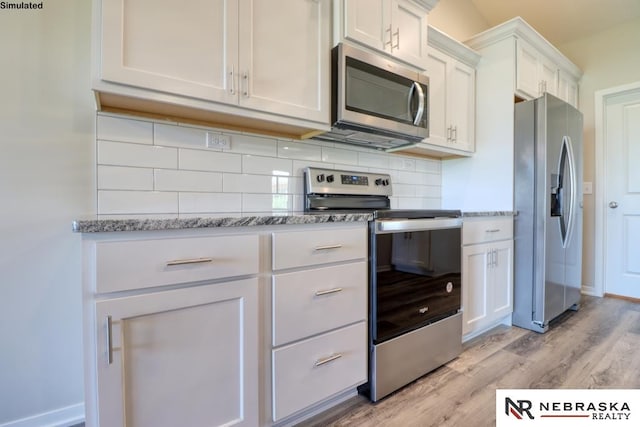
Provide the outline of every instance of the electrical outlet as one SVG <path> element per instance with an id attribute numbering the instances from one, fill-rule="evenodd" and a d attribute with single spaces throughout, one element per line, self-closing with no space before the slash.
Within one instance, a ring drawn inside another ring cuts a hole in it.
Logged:
<path id="1" fill-rule="evenodd" d="M 207 147 L 209 148 L 226 149 L 230 149 L 231 139 L 229 135 L 213 133 L 211 132 L 207 132 L 206 143 Z"/>
<path id="2" fill-rule="evenodd" d="M 583 182 L 583 194 L 591 194 L 593 193 L 592 182 Z"/>

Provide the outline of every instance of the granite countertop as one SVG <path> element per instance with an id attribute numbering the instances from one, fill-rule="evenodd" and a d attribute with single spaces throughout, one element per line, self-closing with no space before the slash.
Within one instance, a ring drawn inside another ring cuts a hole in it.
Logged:
<path id="1" fill-rule="evenodd" d="M 113 219 L 75 220 L 72 225 L 72 231 L 83 233 L 137 231 L 145 231 L 183 229 L 229 227 L 258 226 L 296 224 L 307 224 L 370 221 L 373 215 L 365 213 L 333 214 L 314 214 L 293 213 L 286 215 L 272 216 L 268 215 L 244 216 L 217 218 L 207 218 L 203 217 L 193 218 L 141 219 Z"/>
<path id="2" fill-rule="evenodd" d="M 183 229 L 231 227 L 300 224 L 309 224 L 347 222 L 360 222 L 372 220 L 372 215 L 367 213 L 324 214 L 320 213 L 313 214 L 298 213 L 294 212 L 286 215 L 266 215 L 240 216 L 216 218 L 199 217 L 195 218 L 138 219 L 133 218 L 125 219 L 111 219 L 77 220 L 73 222 L 72 227 L 73 232 L 88 233 L 134 231 L 149 231 Z M 463 212 L 462 218 L 500 216 L 516 216 L 513 211 L 478 211 L 476 212 Z"/>
<path id="3" fill-rule="evenodd" d="M 478 217 L 501 216 L 516 216 L 516 212 L 512 211 L 475 211 L 477 212 L 469 211 L 471 212 L 464 211 L 462 215 L 464 219 L 464 217 Z"/>

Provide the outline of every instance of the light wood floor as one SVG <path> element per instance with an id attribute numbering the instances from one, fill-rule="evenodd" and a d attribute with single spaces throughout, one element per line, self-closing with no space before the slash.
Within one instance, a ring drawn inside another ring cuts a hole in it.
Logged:
<path id="1" fill-rule="evenodd" d="M 458 358 L 407 386 L 375 404 L 361 397 L 357 397 L 300 425 L 305 427 L 334 426 L 382 426 L 387 427 L 470 426 L 479 427 L 495 425 L 495 389 L 500 388 L 640 388 L 640 304 L 618 299 L 583 297 L 580 310 L 576 312 L 568 311 L 555 320 L 545 335 L 514 327 L 501 326 L 465 344 L 462 353 Z"/>

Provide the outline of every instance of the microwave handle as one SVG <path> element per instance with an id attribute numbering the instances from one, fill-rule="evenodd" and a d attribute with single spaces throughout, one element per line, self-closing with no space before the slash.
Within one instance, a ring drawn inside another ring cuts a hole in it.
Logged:
<path id="1" fill-rule="evenodd" d="M 413 82 L 413 83 L 409 92 L 408 99 L 408 110 L 410 110 L 411 101 L 413 97 L 414 91 L 418 91 L 418 109 L 416 115 L 414 119 L 413 124 L 417 126 L 420 122 L 424 113 L 425 103 L 425 95 L 423 90 L 421 86 L 418 82 Z"/>

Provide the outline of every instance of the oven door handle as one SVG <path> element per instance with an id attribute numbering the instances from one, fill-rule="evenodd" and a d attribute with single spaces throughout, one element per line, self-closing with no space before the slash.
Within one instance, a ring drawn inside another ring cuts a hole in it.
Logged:
<path id="1" fill-rule="evenodd" d="M 430 218 L 428 219 L 404 219 L 382 220 L 377 220 L 375 223 L 375 234 L 381 234 L 399 232 L 417 231 L 443 229 L 456 228 L 460 228 L 462 225 L 462 218 Z"/>

